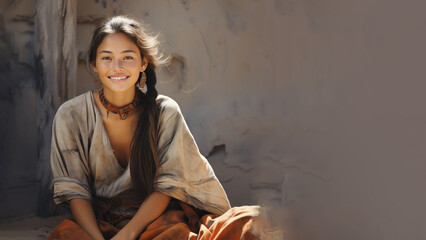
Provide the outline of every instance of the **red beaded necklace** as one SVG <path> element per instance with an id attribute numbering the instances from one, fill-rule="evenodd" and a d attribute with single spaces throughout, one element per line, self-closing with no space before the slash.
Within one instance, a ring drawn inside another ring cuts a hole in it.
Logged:
<path id="1" fill-rule="evenodd" d="M 121 107 L 117 107 L 109 103 L 105 97 L 104 94 L 103 88 L 99 90 L 99 95 L 101 102 L 103 105 L 107 110 L 107 117 L 110 111 L 111 112 L 119 115 L 121 120 L 125 120 L 126 119 L 129 112 L 136 108 L 137 104 L 138 97 L 137 93 L 135 93 L 135 97 L 132 102 L 128 104 Z"/>

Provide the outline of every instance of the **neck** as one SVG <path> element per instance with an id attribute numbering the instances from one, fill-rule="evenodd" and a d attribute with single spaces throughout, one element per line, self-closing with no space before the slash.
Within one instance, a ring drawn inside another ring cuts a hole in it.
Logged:
<path id="1" fill-rule="evenodd" d="M 132 102 L 135 96 L 135 88 L 131 88 L 127 91 L 121 92 L 117 92 L 109 90 L 104 88 L 104 95 L 107 101 L 111 104 L 117 107 L 121 107 L 126 105 Z"/>

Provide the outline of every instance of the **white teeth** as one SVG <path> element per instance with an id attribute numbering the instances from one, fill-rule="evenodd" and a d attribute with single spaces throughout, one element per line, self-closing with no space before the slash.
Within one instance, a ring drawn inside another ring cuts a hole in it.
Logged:
<path id="1" fill-rule="evenodd" d="M 110 79 L 115 80 L 122 80 L 126 78 L 127 77 L 110 77 Z"/>

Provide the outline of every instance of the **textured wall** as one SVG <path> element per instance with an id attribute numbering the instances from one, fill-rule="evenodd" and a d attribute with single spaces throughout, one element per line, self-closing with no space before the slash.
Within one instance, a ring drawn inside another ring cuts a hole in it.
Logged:
<path id="1" fill-rule="evenodd" d="M 37 141 L 35 88 L 33 42 L 33 21 L 31 17 L 34 5 L 32 1 L 0 1 L 0 8 L 0 133 L 0 219 L 22 215 L 34 212 L 36 207 L 36 170 L 35 166 L 37 162 Z"/>
<path id="2" fill-rule="evenodd" d="M 154 31 L 161 31 L 165 50 L 174 55 L 173 68 L 160 71 L 159 91 L 176 99 L 180 105 L 202 153 L 207 156 L 227 191 L 233 205 L 261 203 L 273 207 L 272 215 L 284 227 L 286 239 L 421 239 L 425 237 L 426 194 L 424 190 L 426 162 L 425 138 L 426 113 L 424 106 L 426 39 L 424 1 L 370 0 L 351 1 L 345 0 L 265 0 L 159 1 L 94 0 L 78 2 L 79 23 L 77 36 L 80 60 L 84 57 L 97 17 L 121 13 L 129 13 L 149 23 Z M 79 63 L 77 92 L 81 93 L 95 86 L 81 60 Z"/>

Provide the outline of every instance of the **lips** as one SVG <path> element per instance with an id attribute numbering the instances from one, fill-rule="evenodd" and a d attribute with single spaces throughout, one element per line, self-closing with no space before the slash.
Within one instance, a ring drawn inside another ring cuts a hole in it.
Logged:
<path id="1" fill-rule="evenodd" d="M 126 80 L 129 76 L 110 76 L 108 77 L 111 81 L 116 82 L 121 82 Z"/>

